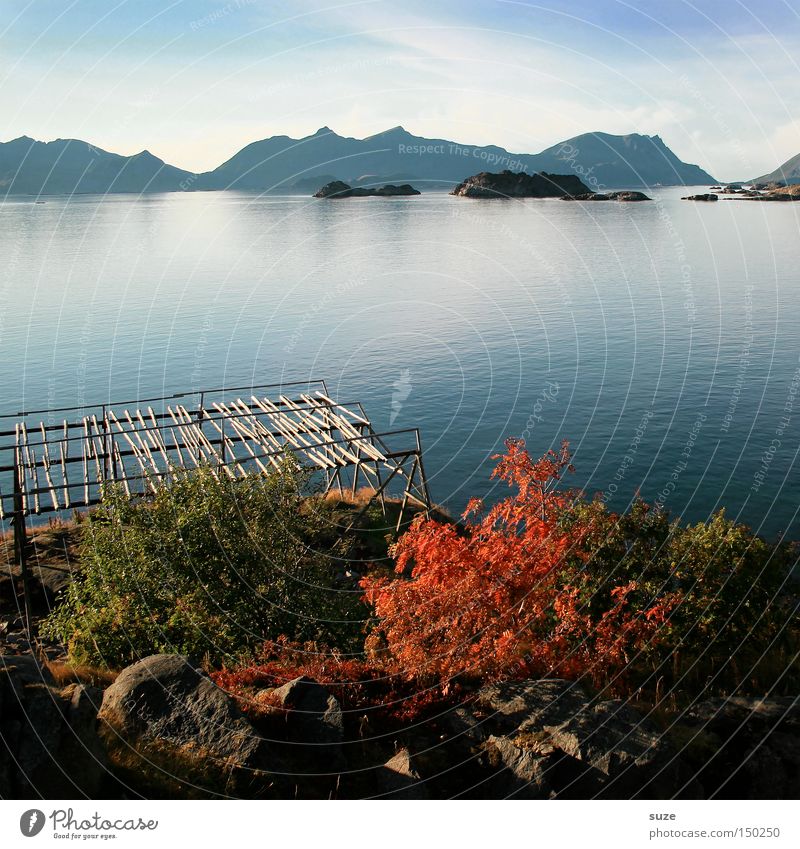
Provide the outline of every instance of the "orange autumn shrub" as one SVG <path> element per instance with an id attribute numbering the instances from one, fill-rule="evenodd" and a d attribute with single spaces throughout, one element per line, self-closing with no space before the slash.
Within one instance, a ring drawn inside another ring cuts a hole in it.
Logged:
<path id="1" fill-rule="evenodd" d="M 446 686 L 456 676 L 485 679 L 509 674 L 587 676 L 599 681 L 624 666 L 639 649 L 654 639 L 673 602 L 667 596 L 643 609 L 633 609 L 629 598 L 636 588 L 635 580 L 606 588 L 607 598 L 601 606 L 586 604 L 586 580 L 581 553 L 588 528 L 575 523 L 561 529 L 558 518 L 576 495 L 556 489 L 564 472 L 571 469 L 568 443 L 533 462 L 522 440 L 508 440 L 493 475 L 509 484 L 514 493 L 487 510 L 481 501 L 473 499 L 464 515 L 463 528 L 419 517 L 394 547 L 396 577 L 364 578 L 362 584 L 367 602 L 372 605 L 376 621 L 365 646 L 374 663 L 410 679 L 438 682 Z"/>

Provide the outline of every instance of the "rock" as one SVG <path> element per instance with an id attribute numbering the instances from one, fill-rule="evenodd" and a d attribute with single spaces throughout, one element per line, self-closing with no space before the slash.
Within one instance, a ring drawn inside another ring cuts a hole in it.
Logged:
<path id="1" fill-rule="evenodd" d="M 620 202 L 633 202 L 650 201 L 651 198 L 639 191 L 624 190 L 626 191 L 615 191 L 608 194 L 608 198 Z"/>
<path id="2" fill-rule="evenodd" d="M 706 193 L 704 194 L 699 194 L 690 196 L 686 196 L 681 198 L 683 200 L 709 202 L 718 201 L 718 195 L 713 193 Z"/>
<path id="3" fill-rule="evenodd" d="M 86 794 L 95 799 L 104 792 L 108 792 L 109 780 L 111 776 L 111 766 L 106 754 L 105 748 L 97 732 L 97 717 L 103 698 L 103 692 L 100 688 L 78 683 L 69 686 L 60 693 L 66 704 L 66 716 L 72 735 L 63 735 L 61 749 L 63 763 L 74 764 L 89 761 L 91 765 L 89 769 L 83 768 L 80 775 L 85 779 L 91 776 L 91 783 L 95 789 Z"/>
<path id="4" fill-rule="evenodd" d="M 32 616 L 32 628 L 35 635 L 42 618 L 50 613 L 73 576 L 73 572 L 78 566 L 79 559 L 77 554 L 80 538 L 79 528 L 75 523 L 52 521 L 48 524 L 35 526 L 29 529 L 27 549 L 29 602 Z M 4 540 L 6 557 L 0 568 L 0 620 L 7 620 L 5 635 L 0 624 L 0 652 L 19 654 L 28 654 L 32 647 L 25 638 L 23 622 L 19 617 L 24 607 L 23 580 L 13 547 L 11 534 L 7 534 Z M 50 643 L 47 649 L 49 655 L 62 655 L 64 651 L 55 651 L 57 645 Z"/>
<path id="5" fill-rule="evenodd" d="M 55 604 L 58 594 L 71 581 L 71 571 L 68 564 L 53 566 L 33 564 L 29 567 L 29 586 L 31 593 L 30 603 L 33 614 L 48 614 Z M 23 602 L 23 585 L 20 567 L 12 562 L 6 562 L 0 569 L 0 610 L 15 611 L 21 609 Z"/>
<path id="6" fill-rule="evenodd" d="M 371 189 L 354 189 L 355 196 L 387 196 L 385 197 L 398 196 L 419 195 L 422 193 L 409 184 L 396 185 L 388 184 L 373 190 Z M 366 191 L 366 195 L 361 193 Z"/>
<path id="7" fill-rule="evenodd" d="M 648 201 L 652 199 L 643 193 L 638 191 L 629 191 L 616 191 L 601 193 L 591 192 L 575 195 L 565 195 L 560 199 L 564 200 L 589 201 L 606 201 L 631 202 Z"/>
<path id="8" fill-rule="evenodd" d="M 338 198 L 349 197 L 352 190 L 350 186 L 342 181 L 336 180 L 326 184 L 313 195 L 316 198 Z"/>
<path id="9" fill-rule="evenodd" d="M 454 731 L 477 743 L 487 768 L 494 774 L 484 790 L 489 797 L 545 798 L 669 798 L 679 785 L 678 766 L 674 752 L 656 727 L 620 701 L 592 699 L 575 683 L 558 679 L 499 683 L 480 691 L 474 705 L 454 711 Z"/>
<path id="10" fill-rule="evenodd" d="M 320 684 L 305 676 L 301 676 L 272 691 L 272 702 L 286 711 L 285 717 L 287 741 L 292 744 L 302 762 L 303 771 L 310 775 L 334 775 L 342 771 L 346 764 L 341 747 L 344 737 L 344 718 L 338 701 Z"/>
<path id="11" fill-rule="evenodd" d="M 429 795 L 414 762 L 414 758 L 406 747 L 399 751 L 379 769 L 376 779 L 380 797 L 396 799 L 428 799 Z"/>
<path id="12" fill-rule="evenodd" d="M 48 751 L 57 745 L 62 715 L 54 691 L 54 682 L 46 667 L 42 667 L 32 654 L 11 657 L 7 656 L 0 658 L 0 739 L 4 745 L 0 750 L 0 758 L 6 767 L 2 771 L 4 787 L 0 783 L 0 797 L 26 798 L 44 794 L 39 791 L 40 776 L 52 762 Z"/>
<path id="13" fill-rule="evenodd" d="M 509 170 L 505 170 L 500 173 L 482 172 L 468 178 L 456 187 L 450 194 L 469 198 L 482 199 L 505 198 L 558 198 L 570 195 L 587 195 L 591 193 L 587 186 L 575 175 L 561 175 L 542 172 L 531 175 L 522 172 L 516 173 Z"/>
<path id="14" fill-rule="evenodd" d="M 711 699 L 694 705 L 688 709 L 673 734 L 681 749 L 681 756 L 694 770 L 706 797 L 733 799 L 800 799 L 800 703 L 791 697 L 770 699 L 732 697 Z"/>
<path id="15" fill-rule="evenodd" d="M 769 187 L 763 184 L 757 184 L 746 189 L 742 187 L 734 187 L 728 186 L 720 190 L 720 194 L 733 195 L 739 198 L 751 198 L 768 199 L 769 191 L 766 196 L 763 191 Z"/>
<path id="16" fill-rule="evenodd" d="M 99 714 L 101 735 L 113 764 L 128 783 L 146 787 L 147 794 L 157 793 L 187 797 L 212 794 L 241 796 L 264 795 L 286 795 L 288 787 L 277 788 L 280 782 L 269 770 L 275 765 L 266 740 L 260 736 L 231 699 L 184 655 L 154 655 L 126 668 L 106 691 Z"/>
<path id="17" fill-rule="evenodd" d="M 315 198 L 339 199 L 357 197 L 387 197 L 420 195 L 421 193 L 409 184 L 396 185 L 390 184 L 375 188 L 358 187 L 354 188 L 343 182 L 338 180 L 325 185 L 314 194 Z"/>
<path id="18" fill-rule="evenodd" d="M 583 194 L 573 195 L 566 195 L 561 198 L 561 200 L 570 201 L 607 201 L 612 199 L 610 195 L 606 193 L 588 192 Z"/>
<path id="19" fill-rule="evenodd" d="M 0 658 L 0 744 L 0 786 L 0 798 L 73 798 L 77 796 L 98 797 L 109 790 L 108 764 L 96 732 L 96 721 L 99 692 L 73 686 L 59 692 L 49 671 L 32 654 Z"/>
<path id="20" fill-rule="evenodd" d="M 289 712 L 288 719 L 295 728 L 295 741 L 314 745 L 323 745 L 340 744 L 344 736 L 344 721 L 339 702 L 320 684 L 305 676 L 301 676 L 274 690 L 274 695 L 277 702 Z"/>

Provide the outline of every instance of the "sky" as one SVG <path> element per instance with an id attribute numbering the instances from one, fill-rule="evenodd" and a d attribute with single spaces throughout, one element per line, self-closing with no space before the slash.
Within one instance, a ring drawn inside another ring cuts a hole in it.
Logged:
<path id="1" fill-rule="evenodd" d="M 658 134 L 684 161 L 697 163 L 721 180 L 746 179 L 769 171 L 800 151 L 800 0 L 553 0 L 535 3 L 518 0 L 349 0 L 0 0 L 0 142 L 26 134 L 38 139 L 81 138 L 107 150 L 129 155 L 147 149 L 173 164 L 196 172 L 214 168 L 248 143 L 273 135 L 305 136 L 325 125 L 346 136 L 364 137 L 400 124 L 412 133 L 472 144 L 498 144 L 514 152 L 532 153 L 585 131 Z"/>

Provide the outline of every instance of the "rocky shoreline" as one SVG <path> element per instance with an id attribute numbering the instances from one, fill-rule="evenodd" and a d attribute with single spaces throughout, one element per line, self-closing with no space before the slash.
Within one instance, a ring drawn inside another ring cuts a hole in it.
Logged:
<path id="1" fill-rule="evenodd" d="M 746 188 L 739 186 L 727 186 L 723 188 L 717 186 L 711 187 L 708 193 L 704 193 L 682 197 L 682 200 L 706 202 L 718 200 L 720 195 L 725 195 L 727 199 L 734 199 L 767 202 L 783 202 L 800 201 L 800 184 L 791 185 L 763 184 L 758 183 Z"/>
<path id="2" fill-rule="evenodd" d="M 249 710 L 214 683 L 196 661 L 181 655 L 154 655 L 123 670 L 109 687 L 63 678 L 31 654 L 0 656 L 0 796 L 7 798 L 342 798 L 605 799 L 738 798 L 797 798 L 800 793 L 800 760 L 796 743 L 800 722 L 800 707 L 791 699 L 728 698 L 702 701 L 677 716 L 643 715 L 628 703 L 590 693 L 582 684 L 559 679 L 508 681 L 482 687 L 420 721 L 388 732 L 371 726 L 372 718 L 347 712 L 326 687 L 308 678 L 297 678 L 277 687 L 252 691 Z"/>

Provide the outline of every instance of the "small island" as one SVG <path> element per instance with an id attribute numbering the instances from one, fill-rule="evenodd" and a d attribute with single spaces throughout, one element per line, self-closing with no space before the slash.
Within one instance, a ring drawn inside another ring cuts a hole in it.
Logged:
<path id="1" fill-rule="evenodd" d="M 339 199 L 357 197 L 387 197 L 420 195 L 422 193 L 409 184 L 396 185 L 388 184 L 380 187 L 370 188 L 358 187 L 354 188 L 340 180 L 336 180 L 325 185 L 316 192 L 312 197 L 327 199 Z"/>
<path id="2" fill-rule="evenodd" d="M 620 191 L 604 192 L 590 192 L 580 195 L 565 195 L 561 200 L 594 201 L 640 202 L 653 200 L 641 191 L 625 190 Z"/>
<path id="3" fill-rule="evenodd" d="M 727 199 L 771 202 L 783 202 L 800 201 L 800 183 L 788 186 L 774 183 L 767 184 L 757 183 L 748 188 L 735 187 L 728 186 L 721 190 L 719 194 L 728 195 Z M 682 200 L 697 201 L 718 201 L 718 194 L 713 192 L 687 196 L 681 198 Z"/>
<path id="4" fill-rule="evenodd" d="M 591 194 L 589 189 L 576 175 L 553 174 L 542 172 L 531 175 L 523 172 L 516 173 L 509 170 L 505 170 L 499 173 L 482 172 L 468 178 L 453 189 L 451 195 L 477 199 L 508 198 L 560 198 L 569 196 Z"/>

